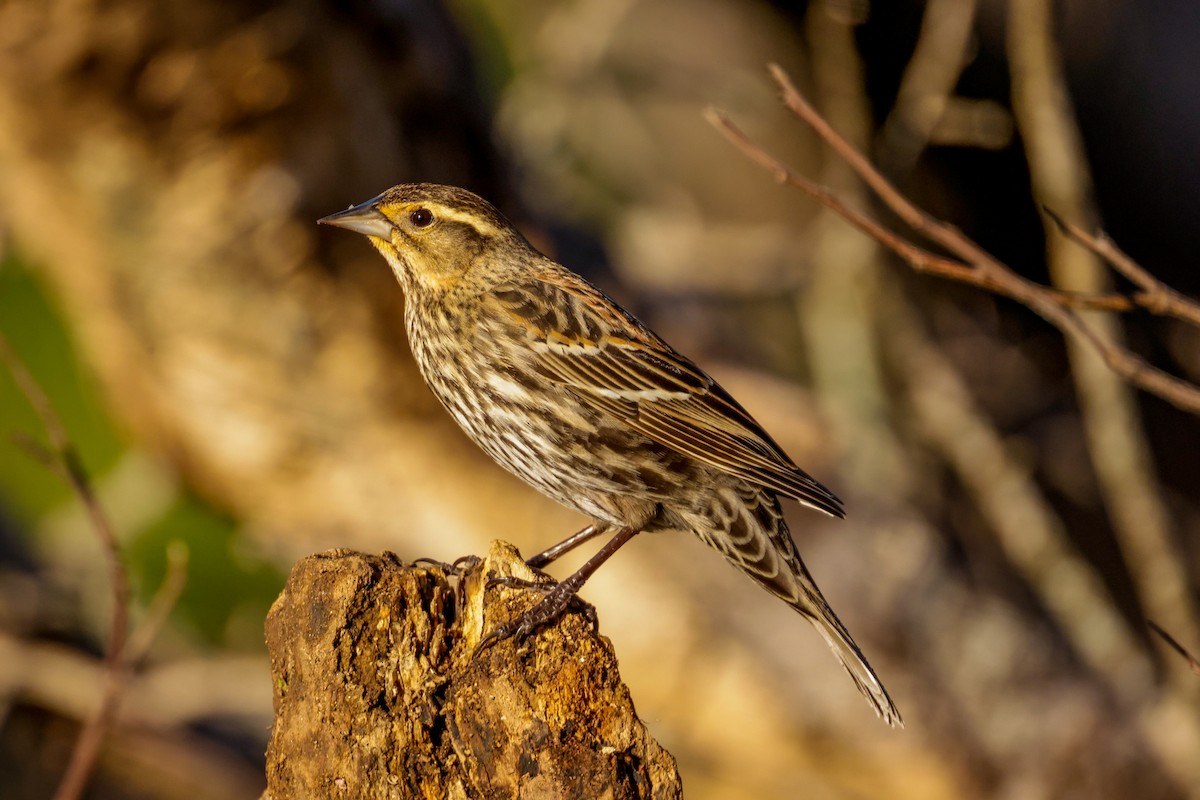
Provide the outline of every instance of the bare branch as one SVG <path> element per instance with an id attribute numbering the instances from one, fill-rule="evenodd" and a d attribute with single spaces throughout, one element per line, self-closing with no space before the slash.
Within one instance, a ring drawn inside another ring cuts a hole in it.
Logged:
<path id="1" fill-rule="evenodd" d="M 19 389 L 38 415 L 50 441 L 50 448 L 41 447 L 32 439 L 27 440 L 28 447 L 38 461 L 49 459 L 52 467 L 63 477 L 82 504 L 102 546 L 109 568 L 113 607 L 105 665 L 106 684 L 100 706 L 82 729 L 53 800 L 75 800 L 81 796 L 94 766 L 104 739 L 115 718 L 127 665 L 125 650 L 128 628 L 130 587 L 128 576 L 121 558 L 115 533 L 102 508 L 62 423 L 45 393 L 21 360 L 17 357 L 4 336 L 0 333 L 0 360 L 5 363 Z"/>
<path id="2" fill-rule="evenodd" d="M 1133 391 L 1077 338 L 1067 340 L 1067 355 L 1088 453 L 1117 544 L 1142 609 L 1187 640 L 1200 639 L 1200 625 L 1195 612 L 1185 555 L 1181 551 Z M 1059 208 L 1067 218 L 1093 225 L 1099 214 L 1092 196 L 1092 182 L 1082 134 L 1073 110 L 1055 25 L 1055 3 L 1050 0 L 1011 0 L 1007 5 L 1005 35 L 1011 79 L 1011 105 L 1028 167 L 1033 200 L 1038 206 Z M 1057 234 L 1052 219 L 1045 219 L 1046 267 L 1054 285 L 1082 291 L 1105 291 L 1112 283 L 1109 267 L 1095 251 Z M 1159 752 L 1163 765 L 1183 785 L 1200 785 L 1200 763 L 1193 757 L 1180 757 L 1181 750 L 1167 747 Z M 1113 315 L 1100 314 L 1088 317 L 1088 324 L 1101 340 L 1118 351 L 1128 348 L 1121 321 Z M 1194 682 L 1179 683 L 1180 674 L 1172 671 L 1157 700 L 1167 707 L 1187 708 L 1197 688 Z M 1176 740 L 1200 741 L 1200 727 L 1189 714 L 1189 721 L 1176 725 Z"/>
<path id="3" fill-rule="evenodd" d="M 1157 624 L 1151 620 L 1147 620 L 1148 627 L 1159 636 L 1174 650 L 1184 658 L 1192 672 L 1200 677 L 1200 662 L 1172 636 Z"/>
<path id="4" fill-rule="evenodd" d="M 172 611 L 176 605 L 187 583 L 189 558 L 190 556 L 187 544 L 180 540 L 176 540 L 169 543 L 166 550 L 167 560 L 166 572 L 163 581 L 150 604 L 145 617 L 129 638 L 126 659 L 128 664 L 132 666 L 138 665 L 145 657 L 154 641 L 165 625 Z"/>
<path id="5" fill-rule="evenodd" d="M 804 177 L 777 159 L 751 139 L 720 110 L 710 107 L 704 111 L 706 119 L 746 155 L 772 173 L 778 182 L 801 190 L 891 250 L 919 271 L 940 275 L 966 282 L 978 281 L 971 266 L 941 257 L 900 237 L 866 215 L 848 206 L 832 191 Z"/>
<path id="6" fill-rule="evenodd" d="M 1176 291 L 1157 279 L 1124 252 L 1103 232 L 1094 235 L 1067 221 L 1054 211 L 1044 207 L 1044 212 L 1067 237 L 1104 260 L 1143 291 L 1131 298 L 1137 306 L 1157 315 L 1173 317 L 1200 327 L 1200 304 Z"/>
<path id="7" fill-rule="evenodd" d="M 886 247 L 919 272 L 951 279 L 1012 297 L 1005 286 L 969 264 L 939 256 L 904 239 L 872 219 L 848 206 L 829 189 L 807 179 L 777 159 L 750 138 L 720 110 L 710 107 L 704 110 L 705 119 L 746 155 L 772 173 L 778 182 L 801 190 Z M 1129 311 L 1137 307 L 1130 298 L 1119 294 L 1091 294 L 1065 291 L 1047 287 L 1040 287 L 1064 307 L 1084 310 Z"/>
<path id="8" fill-rule="evenodd" d="M 782 91 L 784 104 L 798 117 L 811 127 L 856 173 L 883 203 L 912 229 L 949 252 L 961 261 L 942 258 L 889 230 L 864 213 L 851 208 L 829 190 L 801 176 L 752 140 L 722 113 L 710 108 L 704 113 L 708 121 L 750 159 L 772 173 L 777 182 L 799 188 L 898 255 L 918 271 L 932 273 L 1001 294 L 1024 304 L 1063 332 L 1081 338 L 1097 351 L 1109 368 L 1129 382 L 1191 413 L 1200 414 L 1200 386 L 1165 373 L 1125 348 L 1101 337 L 1078 316 L 1074 309 L 1129 310 L 1133 302 L 1115 295 L 1074 294 L 1053 289 L 1023 278 L 953 226 L 927 214 L 898 191 L 855 147 L 837 133 L 801 94 L 782 69 L 773 63 L 768 69 Z"/>

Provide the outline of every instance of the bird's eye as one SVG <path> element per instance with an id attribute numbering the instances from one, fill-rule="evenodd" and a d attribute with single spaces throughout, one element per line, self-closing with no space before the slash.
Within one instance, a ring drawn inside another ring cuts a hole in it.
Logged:
<path id="1" fill-rule="evenodd" d="M 418 228 L 423 228 L 432 224 L 434 217 L 431 211 L 426 208 L 418 208 L 409 212 L 409 218 L 412 224 Z"/>

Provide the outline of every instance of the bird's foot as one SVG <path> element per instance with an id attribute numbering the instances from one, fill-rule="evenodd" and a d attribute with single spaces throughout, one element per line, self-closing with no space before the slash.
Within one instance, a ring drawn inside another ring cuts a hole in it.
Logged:
<path id="1" fill-rule="evenodd" d="M 576 587 L 566 582 L 556 584 L 526 580 L 509 576 L 497 576 L 489 579 L 488 588 L 496 585 L 536 590 L 545 595 L 533 608 L 510 621 L 493 629 L 481 639 L 474 652 L 475 656 L 493 644 L 510 637 L 520 638 L 535 630 L 556 620 L 571 608 L 583 614 L 594 632 L 598 631 L 598 619 L 595 608 L 578 597 Z"/>

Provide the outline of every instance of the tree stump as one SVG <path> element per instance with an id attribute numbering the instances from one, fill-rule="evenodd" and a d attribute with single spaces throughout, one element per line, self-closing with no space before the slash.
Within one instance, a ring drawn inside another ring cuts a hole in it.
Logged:
<path id="1" fill-rule="evenodd" d="M 547 580 L 527 567 L 513 546 L 495 541 L 487 558 L 459 570 L 403 564 L 393 553 L 376 556 L 338 549 L 300 560 L 267 618 L 266 631 L 271 660 L 276 715 L 267 755 L 267 799 L 284 800 L 306 798 L 656 798 L 681 798 L 681 785 L 674 758 L 651 737 L 637 717 L 627 688 L 622 684 L 611 643 L 598 635 L 588 614 L 574 608 L 555 623 L 520 639 L 506 639 L 474 654 L 483 633 L 532 607 L 542 596 L 537 590 L 488 584 L 488 576 L 509 576 L 524 580 Z"/>

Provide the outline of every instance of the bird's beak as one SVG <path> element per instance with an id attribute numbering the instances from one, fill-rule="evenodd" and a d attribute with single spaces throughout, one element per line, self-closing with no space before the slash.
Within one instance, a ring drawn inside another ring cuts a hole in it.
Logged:
<path id="1" fill-rule="evenodd" d="M 375 197 L 363 203 L 351 207 L 346 210 L 319 219 L 318 223 L 341 227 L 368 236 L 390 241 L 393 228 L 393 224 L 382 213 L 378 208 L 379 197 Z"/>

